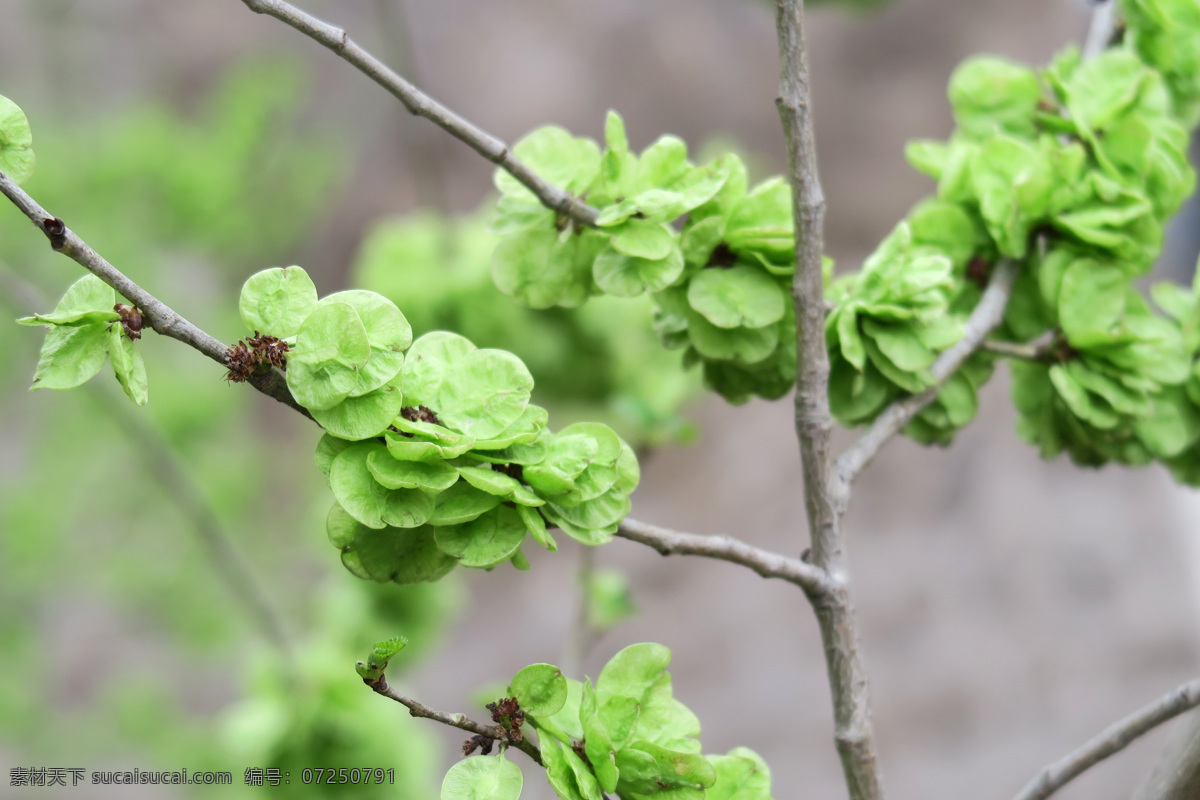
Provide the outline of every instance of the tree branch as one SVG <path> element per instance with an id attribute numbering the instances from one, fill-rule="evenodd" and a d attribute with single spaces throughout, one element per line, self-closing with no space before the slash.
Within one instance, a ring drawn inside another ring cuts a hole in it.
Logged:
<path id="1" fill-rule="evenodd" d="M 1193 711 L 1188 714 L 1188 720 L 1173 732 L 1169 742 L 1155 767 L 1138 788 L 1134 795 L 1134 800 L 1194 800 L 1200 796 L 1200 712 Z"/>
<path id="2" fill-rule="evenodd" d="M 411 716 L 429 719 L 513 746 L 525 753 L 539 765 L 543 765 L 538 747 L 525 738 L 517 739 L 500 726 L 487 726 L 469 719 L 461 713 L 446 713 L 431 708 L 398 693 L 388 683 L 385 676 L 381 676 L 378 681 L 374 682 L 364 679 L 365 683 L 377 693 L 401 704 L 408 708 Z"/>
<path id="3" fill-rule="evenodd" d="M 822 263 L 825 202 L 819 179 L 813 122 L 803 0 L 776 0 L 778 43 L 781 63 L 780 90 L 777 105 L 787 142 L 789 182 L 792 188 L 796 254 L 793 295 L 797 324 L 797 385 L 795 399 L 795 423 L 804 475 L 805 505 L 812 543 L 812 563 L 829 575 L 831 591 L 810 597 L 821 631 L 834 710 L 835 740 L 851 800 L 878 800 L 882 797 L 866 674 L 859 652 L 856 615 L 845 578 L 846 568 L 831 456 L 832 419 L 828 398 L 829 359 L 826 350 Z"/>
<path id="4" fill-rule="evenodd" d="M 1088 33 L 1083 46 L 1082 56 L 1085 61 L 1090 60 L 1099 55 L 1111 45 L 1116 28 L 1116 10 L 1117 3 L 1113 0 L 1093 0 L 1094 7 Z"/>
<path id="5" fill-rule="evenodd" d="M 979 345 L 979 350 L 1007 358 L 1035 362 L 1042 362 L 1048 357 L 1049 353 L 1048 343 L 1042 344 L 1035 342 L 1024 343 L 990 340 L 986 340 Z"/>
<path id="6" fill-rule="evenodd" d="M 966 322 L 964 337 L 940 355 L 930 369 L 936 383 L 925 391 L 896 401 L 886 408 L 859 439 L 838 458 L 836 466 L 839 502 L 844 506 L 848 498 L 850 486 L 862 469 L 873 460 L 883 446 L 909 423 L 918 412 L 935 399 L 942 386 L 981 344 L 990 332 L 1001 322 L 1020 264 L 1010 259 L 1002 259 L 995 267 L 987 287 L 979 303 Z"/>
<path id="7" fill-rule="evenodd" d="M 4 173 L 0 171 L 0 192 L 13 202 L 49 239 L 52 249 L 70 257 L 140 309 L 146 322 L 156 332 L 187 344 L 223 366 L 227 366 L 228 347 L 181 316 L 126 276 L 97 253 L 59 219 L 52 216 Z M 282 375 L 274 370 L 252 377 L 248 382 L 261 392 L 311 418 L 310 413 L 293 398 Z"/>
<path id="8" fill-rule="evenodd" d="M 1156 727 L 1200 704 L 1200 679 L 1194 679 L 1107 728 L 1080 748 L 1046 767 L 1016 796 L 1015 800 L 1043 800 L 1094 765 L 1122 750 L 1135 740 Z"/>
<path id="9" fill-rule="evenodd" d="M 797 585 L 810 595 L 822 595 L 833 591 L 834 587 L 828 574 L 819 567 L 796 558 L 791 558 L 760 549 L 740 540 L 727 536 L 709 536 L 680 532 L 628 518 L 619 525 L 616 535 L 652 548 L 664 556 L 677 555 L 690 555 L 726 561 L 746 567 L 765 578 L 778 578 Z"/>
<path id="10" fill-rule="evenodd" d="M 514 155 L 505 143 L 469 122 L 416 88 L 351 39 L 345 31 L 322 21 L 283 0 L 242 0 L 251 11 L 274 17 L 321 44 L 354 66 L 398 99 L 413 114 L 428 119 L 510 174 L 534 193 L 545 206 L 589 226 L 595 226 L 599 211 L 543 179 L 526 164 Z"/>

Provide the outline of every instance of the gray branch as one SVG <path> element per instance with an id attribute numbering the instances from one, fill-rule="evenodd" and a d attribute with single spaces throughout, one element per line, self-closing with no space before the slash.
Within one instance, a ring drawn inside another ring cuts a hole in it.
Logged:
<path id="1" fill-rule="evenodd" d="M 996 266 L 980 301 L 966 322 L 964 336 L 954 345 L 939 355 L 931 369 L 935 384 L 923 392 L 895 401 L 878 417 L 858 440 L 838 458 L 836 466 L 839 502 L 844 506 L 848 497 L 850 486 L 862 469 L 871 462 L 885 444 L 898 433 L 926 406 L 934 400 L 943 385 L 1001 322 L 1020 264 L 1010 259 L 1002 259 Z"/>
<path id="2" fill-rule="evenodd" d="M 819 179 L 802 0 L 777 0 L 777 28 L 781 67 L 778 108 L 787 144 L 788 176 L 793 196 L 793 214 L 796 239 L 796 267 L 792 293 L 797 319 L 797 385 L 795 397 L 795 425 L 803 468 L 806 512 L 812 541 L 812 563 L 830 576 L 831 592 L 809 596 L 821 631 L 834 710 L 834 736 L 851 800 L 880 800 L 882 794 L 870 708 L 868 681 L 859 651 L 856 614 L 845 578 L 847 574 L 831 454 L 832 419 L 828 398 L 829 359 L 826 350 L 822 267 L 825 202 Z"/>
<path id="3" fill-rule="evenodd" d="M 1134 741 L 1158 726 L 1200 704 L 1200 679 L 1194 679 L 1107 728 L 1080 748 L 1046 767 L 1016 796 L 1014 800 L 1043 800 L 1094 765 L 1122 750 Z"/>
<path id="4" fill-rule="evenodd" d="M 382 676 L 375 682 L 364 679 L 365 683 L 377 693 L 404 705 L 413 717 L 429 719 L 515 747 L 525 753 L 539 765 L 543 765 L 538 747 L 524 737 L 518 738 L 498 725 L 488 726 L 471 720 L 461 713 L 447 713 L 433 709 L 398 693 L 389 685 L 386 677 Z"/>
<path id="5" fill-rule="evenodd" d="M 52 249 L 70 257 L 140 309 L 146 322 L 156 332 L 187 344 L 223 366 L 227 365 L 228 347 L 181 316 L 121 272 L 97 253 L 59 219 L 50 214 L 5 174 L 0 171 L 0 191 L 30 219 L 49 239 Z M 293 398 L 282 375 L 273 371 L 252 377 L 249 382 L 261 392 L 311 418 L 310 414 Z"/>
<path id="6" fill-rule="evenodd" d="M 991 340 L 986 340 L 979 345 L 979 350 L 1007 358 L 1033 362 L 1042 362 L 1046 360 L 1051 352 L 1048 344 L 1038 344 L 1037 342 L 1019 343 Z"/>
<path id="7" fill-rule="evenodd" d="M 282 0 L 242 0 L 251 11 L 274 17 L 321 44 L 354 66 L 394 96 L 413 114 L 428 119 L 510 174 L 535 194 L 545 206 L 589 226 L 594 226 L 599 213 L 597 209 L 544 180 L 531 168 L 513 154 L 507 144 L 466 120 L 422 92 L 352 40 L 346 32 L 321 20 Z"/>
<path id="8" fill-rule="evenodd" d="M 1142 783 L 1134 795 L 1134 800 L 1194 800 L 1200 796 L 1200 712 L 1192 711 L 1185 722 L 1171 736 L 1170 741 L 1152 772 Z"/>
<path id="9" fill-rule="evenodd" d="M 798 586 L 811 596 L 826 595 L 837 589 L 830 577 L 823 569 L 797 558 L 791 558 L 760 549 L 738 539 L 727 536 L 709 536 L 680 532 L 627 518 L 619 526 L 617 536 L 651 547 L 663 555 L 690 555 L 726 561 L 746 567 L 765 578 L 778 578 Z"/>
<path id="10" fill-rule="evenodd" d="M 1092 15 L 1088 33 L 1084 43 L 1082 54 L 1084 61 L 1089 60 L 1099 55 L 1110 46 L 1116 27 L 1116 19 L 1117 3 L 1113 0 L 1100 0 L 1095 5 Z"/>

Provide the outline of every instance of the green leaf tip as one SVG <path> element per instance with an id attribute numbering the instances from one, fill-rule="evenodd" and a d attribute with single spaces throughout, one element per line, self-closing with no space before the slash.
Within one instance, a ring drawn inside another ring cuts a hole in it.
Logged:
<path id="1" fill-rule="evenodd" d="M 116 295 L 114 290 L 97 277 L 89 274 L 79 279 L 69 287 L 52 312 L 18 319 L 18 324 L 30 326 L 44 326 L 48 328 L 30 390 L 47 389 L 64 390 L 80 386 L 98 373 L 106 360 L 110 360 L 117 380 L 128 397 L 140 407 L 148 401 L 147 375 L 141 353 L 120 322 L 121 314 L 114 310 Z"/>
<path id="2" fill-rule="evenodd" d="M 408 640 L 402 635 L 389 639 L 376 642 L 366 661 L 356 661 L 356 671 L 366 681 L 375 682 L 382 678 L 390 660 L 408 645 Z"/>
<path id="3" fill-rule="evenodd" d="M 530 715 L 541 717 L 549 717 L 561 710 L 567 701 L 568 689 L 567 681 L 560 668 L 548 664 L 542 663 L 528 666 L 519 671 L 510 682 L 509 690 L 519 703 L 521 709 Z"/>
<path id="4" fill-rule="evenodd" d="M 32 134 L 27 117 L 17 104 L 5 96 L 0 95 L 0 170 L 18 185 L 22 184 L 32 175 L 36 162 L 35 154 L 32 149 Z"/>

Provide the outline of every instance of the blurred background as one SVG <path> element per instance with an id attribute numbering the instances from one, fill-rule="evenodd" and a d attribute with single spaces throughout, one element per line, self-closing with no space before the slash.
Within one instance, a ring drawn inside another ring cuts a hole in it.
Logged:
<path id="1" fill-rule="evenodd" d="M 273 796 L 433 798 L 465 735 L 418 719 L 363 687 L 352 667 L 373 640 L 403 633 L 412 643 L 388 674 L 410 697 L 476 717 L 520 666 L 548 660 L 594 676 L 612 653 L 635 641 L 662 641 L 674 650 L 675 694 L 700 715 L 709 752 L 749 745 L 772 765 L 777 798 L 843 797 L 819 636 L 806 603 L 794 589 L 722 563 L 667 558 L 621 539 L 586 556 L 568 540 L 555 555 L 530 550 L 531 572 L 458 570 L 438 584 L 411 588 L 363 583 L 343 570 L 323 531 L 330 497 L 312 461 L 316 427 L 247 388 L 225 384 L 218 367 L 177 343 L 146 337 L 151 404 L 133 408 L 106 371 L 80 391 L 27 393 L 42 337 L 33 329 L 0 327 L 0 796 L 151 798 Z M 393 296 L 419 332 L 443 327 L 522 355 L 557 428 L 581 416 L 608 420 L 643 452 L 643 482 L 634 499 L 635 517 L 699 533 L 730 533 L 792 555 L 807 545 L 789 401 L 732 407 L 702 393 L 657 344 L 638 303 L 591 302 L 579 313 L 522 311 L 492 289 L 487 273 L 492 167 L 309 40 L 233 0 L 0 0 L 0 90 L 29 114 L 40 166 L 26 189 L 121 269 L 201 327 L 230 343 L 243 335 L 235 300 L 245 277 L 271 265 L 303 264 L 324 294 L 355 284 Z M 1200 501 L 1158 469 L 1081 471 L 1062 461 L 1047 463 L 1015 439 L 1004 371 L 989 386 L 978 421 L 942 452 L 898 440 L 862 478 L 846 522 L 885 781 L 892 798 L 1010 797 L 1039 767 L 1200 670 Z M 547 122 L 599 139 L 607 109 L 621 111 L 636 149 L 671 131 L 698 152 L 737 146 L 763 177 L 783 169 L 772 4 L 758 0 L 438 0 L 305 0 L 306 9 L 338 25 L 450 107 L 508 142 Z M 944 84 L 960 59 L 982 51 L 1039 64 L 1087 30 L 1084 0 L 896 0 L 881 4 L 827 3 L 810 11 L 817 136 L 828 207 L 828 253 L 855 266 L 932 185 L 903 162 L 904 141 L 951 131 Z M 0 208 L 0 308 L 11 318 L 46 310 L 80 272 L 8 205 Z M 9 788 L 11 767 L 231 770 L 235 787 Z M 1126 798 L 1166 741 L 1162 730 L 1063 791 L 1063 798 Z M 395 787 L 305 790 L 295 782 L 303 767 L 393 767 Z M 1200 210 L 1191 204 L 1175 224 L 1159 275 L 1189 281 L 1200 239 Z M 291 770 L 288 789 L 241 787 L 247 766 Z M 526 770 L 526 798 L 552 798 L 537 770 Z M 585 595 L 599 628 L 579 633 Z"/>

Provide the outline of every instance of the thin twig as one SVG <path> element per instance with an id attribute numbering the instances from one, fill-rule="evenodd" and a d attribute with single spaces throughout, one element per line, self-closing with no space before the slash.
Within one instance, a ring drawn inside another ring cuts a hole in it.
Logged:
<path id="1" fill-rule="evenodd" d="M 776 0 L 778 43 L 781 63 L 780 90 L 777 105 L 787 142 L 789 183 L 792 188 L 796 267 L 792 289 L 797 322 L 797 385 L 795 399 L 795 424 L 804 474 L 804 496 L 811 538 L 812 564 L 831 576 L 832 591 L 809 595 L 821 631 L 834 710 L 834 737 L 851 800 L 880 800 L 882 793 L 870 708 L 868 681 L 859 651 L 857 617 L 845 577 L 847 573 L 832 464 L 831 436 L 833 424 L 828 401 L 829 360 L 826 349 L 822 267 L 825 202 L 819 179 L 813 119 L 803 0 Z"/>
<path id="2" fill-rule="evenodd" d="M 1021 262 L 1003 258 L 995 267 L 982 298 L 966 322 L 964 336 L 954 345 L 942 353 L 931 368 L 935 384 L 922 392 L 891 403 L 856 442 L 838 458 L 836 465 L 840 501 L 844 506 L 851 484 L 864 467 L 871 462 L 885 444 L 905 427 L 922 409 L 936 398 L 942 386 L 980 345 L 991 331 L 1000 324 Z"/>
<path id="3" fill-rule="evenodd" d="M 1020 343 L 992 340 L 986 340 L 980 344 L 978 350 L 1008 358 L 1033 362 L 1040 362 L 1045 360 L 1049 354 L 1049 347 L 1032 342 L 1028 343 Z"/>
<path id="4" fill-rule="evenodd" d="M 422 92 L 352 40 L 345 31 L 310 15 L 284 0 L 242 0 L 251 11 L 274 17 L 321 44 L 354 66 L 398 99 L 413 114 L 428 119 L 510 174 L 529 189 L 547 207 L 587 225 L 594 226 L 599 213 L 597 209 L 544 180 L 532 169 L 513 154 L 507 144 L 476 126 Z"/>
<path id="5" fill-rule="evenodd" d="M 1158 726 L 1200 704 L 1200 679 L 1195 679 L 1182 685 L 1148 705 L 1110 726 L 1078 749 L 1046 767 L 1016 796 L 1015 800 L 1043 800 L 1094 765 L 1122 750 L 1134 741 Z"/>
<path id="6" fill-rule="evenodd" d="M 1084 45 L 1082 55 L 1085 61 L 1096 57 L 1110 46 L 1116 29 L 1116 10 L 1117 3 L 1113 0 L 1099 0 L 1095 2 L 1088 33 Z"/>
<path id="7" fill-rule="evenodd" d="M 1200 711 L 1191 710 L 1176 728 L 1153 770 L 1142 782 L 1132 796 L 1134 800 L 1196 800 L 1200 795 Z"/>
<path id="8" fill-rule="evenodd" d="M 758 548 L 740 540 L 727 536 L 709 536 L 680 532 L 628 518 L 619 525 L 617 536 L 651 547 L 663 555 L 690 555 L 726 561 L 746 567 L 765 578 L 776 578 L 795 584 L 811 595 L 829 594 L 834 588 L 831 578 L 823 569 L 797 558 L 791 558 Z"/>
<path id="9" fill-rule="evenodd" d="M 469 719 L 461 713 L 446 713 L 431 708 L 398 693 L 389 685 L 385 677 L 381 676 L 378 680 L 373 682 L 364 679 L 364 682 L 376 692 L 405 706 L 413 717 L 430 719 L 452 727 L 490 738 L 515 747 L 525 753 L 538 764 L 543 764 L 538 747 L 526 738 L 517 739 L 500 726 L 487 726 Z"/>
<path id="10" fill-rule="evenodd" d="M 227 365 L 227 346 L 191 323 L 126 276 L 97 253 L 59 219 L 50 214 L 5 174 L 0 171 L 0 192 L 10 199 L 49 239 L 52 249 L 70 257 L 140 309 L 145 320 L 155 332 L 184 342 L 223 366 Z M 252 377 L 249 381 L 256 389 L 311 419 L 311 415 L 292 396 L 282 375 L 274 370 Z"/>

